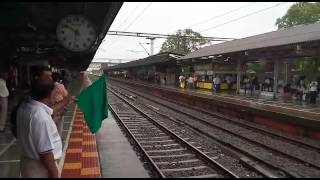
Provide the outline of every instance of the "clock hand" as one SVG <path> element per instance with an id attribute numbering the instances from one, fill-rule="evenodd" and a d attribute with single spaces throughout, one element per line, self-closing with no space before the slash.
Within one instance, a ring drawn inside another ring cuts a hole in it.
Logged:
<path id="1" fill-rule="evenodd" d="M 77 31 L 70 26 L 65 24 L 64 27 L 65 27 L 73 31 L 74 32 L 75 32 Z"/>
<path id="2" fill-rule="evenodd" d="M 73 45 L 74 47 L 76 42 L 76 38 L 77 36 L 75 32 L 74 37 Z"/>

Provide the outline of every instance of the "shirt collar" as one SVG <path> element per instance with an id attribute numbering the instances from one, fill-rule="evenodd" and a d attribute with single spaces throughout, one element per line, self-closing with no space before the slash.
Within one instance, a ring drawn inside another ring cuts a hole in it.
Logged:
<path id="1" fill-rule="evenodd" d="M 49 115 L 52 115 L 53 113 L 53 109 L 48 106 L 45 104 L 39 101 L 33 100 L 31 100 L 31 103 L 38 106 L 42 107 Z"/>

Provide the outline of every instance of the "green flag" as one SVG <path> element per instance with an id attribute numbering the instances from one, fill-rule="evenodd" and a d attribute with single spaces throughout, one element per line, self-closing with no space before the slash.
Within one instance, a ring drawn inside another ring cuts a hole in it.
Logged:
<path id="1" fill-rule="evenodd" d="M 83 113 L 84 114 L 84 118 L 91 132 L 92 133 L 96 133 L 99 129 L 101 126 L 103 120 L 108 117 L 108 107 L 106 91 L 106 78 L 104 74 L 102 77 L 101 77 L 84 90 L 77 97 L 78 100 L 77 103 L 80 109 Z"/>

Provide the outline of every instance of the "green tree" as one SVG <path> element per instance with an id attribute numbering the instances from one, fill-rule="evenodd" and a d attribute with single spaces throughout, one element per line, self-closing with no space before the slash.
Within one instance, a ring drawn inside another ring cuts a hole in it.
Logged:
<path id="1" fill-rule="evenodd" d="M 290 7 L 286 14 L 282 17 L 277 19 L 276 22 L 277 27 L 278 25 L 278 29 L 283 29 L 303 24 L 312 24 L 320 21 L 320 3 L 318 2 L 313 3 L 309 2 L 298 2 Z"/>
<path id="2" fill-rule="evenodd" d="M 247 66 L 247 68 L 249 71 L 253 71 L 257 73 L 263 73 L 264 70 L 264 66 L 258 63 L 248 63 Z"/>
<path id="3" fill-rule="evenodd" d="M 292 68 L 295 69 L 297 75 L 298 74 L 300 76 L 306 76 L 308 80 L 311 80 L 317 77 L 320 77 L 320 59 L 317 57 L 307 57 L 303 58 L 300 58 L 295 61 L 292 65 Z"/>
<path id="4" fill-rule="evenodd" d="M 203 45 L 209 42 L 209 41 L 202 37 L 200 33 L 196 32 L 195 32 L 191 29 L 186 29 L 184 30 L 178 30 L 175 35 L 172 35 L 168 37 L 168 38 L 162 45 L 160 52 L 170 52 L 182 54 L 184 55 L 199 49 L 201 45 Z M 187 36 L 189 37 L 184 37 Z"/>
<path id="5" fill-rule="evenodd" d="M 320 3 L 318 2 L 298 2 L 290 7 L 287 12 L 283 17 L 279 18 L 276 20 L 276 24 L 278 27 L 278 29 L 283 29 L 296 26 L 299 25 L 303 25 L 316 23 L 320 22 Z M 310 80 L 315 78 L 316 77 L 320 77 L 320 61 L 319 57 L 308 57 L 304 58 L 300 58 L 295 61 L 292 65 L 295 70 L 297 74 L 301 76 L 305 76 Z"/>

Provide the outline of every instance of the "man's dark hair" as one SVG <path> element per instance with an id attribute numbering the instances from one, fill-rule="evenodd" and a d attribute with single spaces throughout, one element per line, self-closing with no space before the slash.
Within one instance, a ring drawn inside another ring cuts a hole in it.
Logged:
<path id="1" fill-rule="evenodd" d="M 52 73 L 52 78 L 54 82 L 56 82 L 60 80 L 61 78 L 60 74 L 56 72 L 54 73 Z"/>
<path id="2" fill-rule="evenodd" d="M 32 85 L 31 90 L 31 95 L 32 99 L 36 100 L 38 101 L 43 99 L 49 97 L 54 88 L 54 83 L 52 82 L 36 82 Z"/>
<path id="3" fill-rule="evenodd" d="M 51 71 L 51 69 L 49 67 L 45 66 L 37 66 L 35 67 L 34 68 L 34 69 L 32 73 L 32 76 L 34 77 L 38 76 L 36 77 L 40 77 L 43 73 L 45 71 Z"/>

